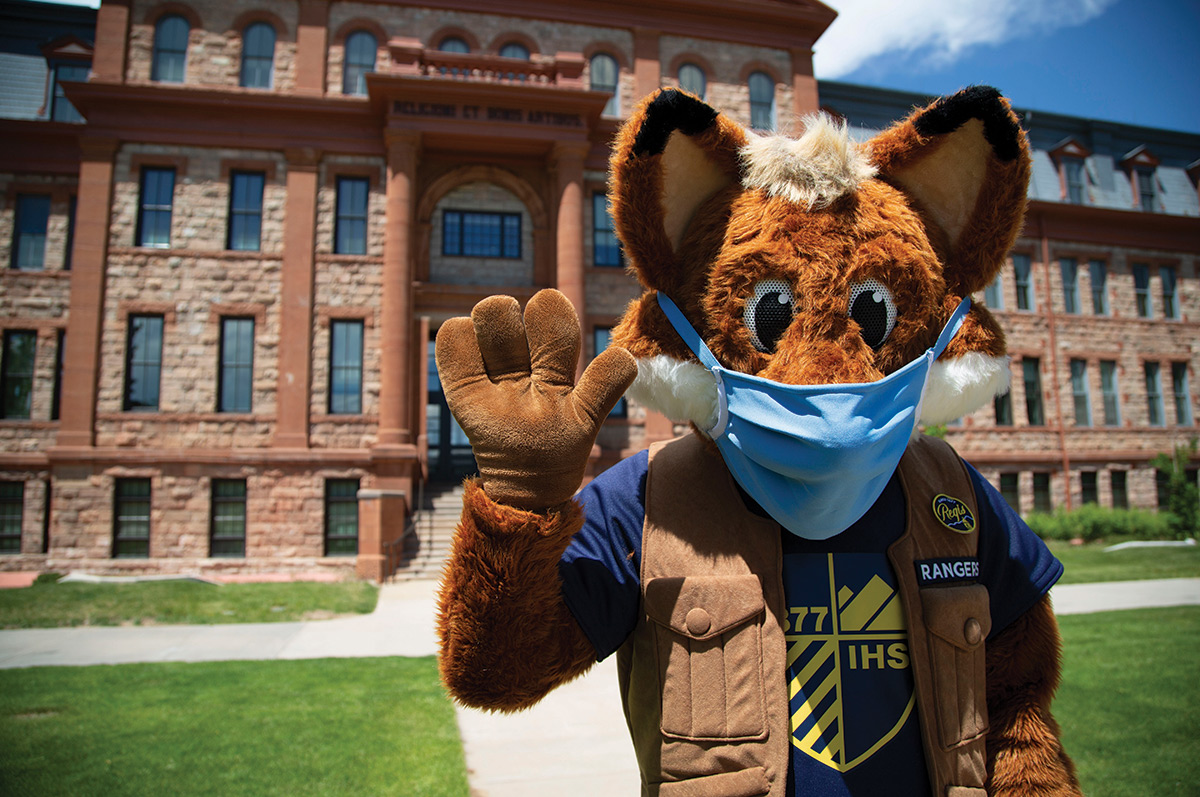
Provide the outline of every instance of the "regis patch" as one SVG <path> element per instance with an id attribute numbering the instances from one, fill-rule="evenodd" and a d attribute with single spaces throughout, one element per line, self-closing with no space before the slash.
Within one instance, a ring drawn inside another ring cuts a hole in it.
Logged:
<path id="1" fill-rule="evenodd" d="M 940 493 L 934 498 L 932 508 L 935 516 L 939 522 L 948 528 L 959 533 L 966 534 L 975 530 L 976 526 L 975 519 L 970 509 L 963 501 Z"/>

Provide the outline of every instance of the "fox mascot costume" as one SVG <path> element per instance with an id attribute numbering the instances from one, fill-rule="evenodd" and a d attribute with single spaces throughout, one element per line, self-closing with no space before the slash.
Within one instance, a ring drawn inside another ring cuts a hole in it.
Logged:
<path id="1" fill-rule="evenodd" d="M 435 355 L 449 406 L 471 441 L 480 475 L 466 484 L 463 513 L 438 599 L 442 679 L 465 705 L 508 712 L 526 707 L 610 654 L 618 655 L 619 685 L 646 795 L 934 795 L 938 797 L 1056 797 L 1081 793 L 1049 708 L 1059 677 L 1059 635 L 1047 594 L 1062 568 L 985 480 L 942 441 L 917 433 L 917 424 L 943 424 L 971 412 L 1009 387 L 1004 333 L 990 314 L 968 300 L 996 277 L 1022 225 L 1030 162 L 1026 139 L 1008 103 L 993 88 L 975 87 L 935 102 L 860 146 L 828 116 L 812 117 L 800 139 L 754 134 L 687 93 L 667 88 L 644 100 L 619 133 L 611 160 L 610 191 L 615 228 L 645 293 L 630 305 L 606 350 L 575 381 L 581 335 L 573 307 L 556 290 L 539 291 L 522 311 L 512 297 L 491 297 L 439 329 Z M 624 391 L 641 403 L 692 425 L 689 434 L 633 455 L 579 489 L 598 428 Z"/>

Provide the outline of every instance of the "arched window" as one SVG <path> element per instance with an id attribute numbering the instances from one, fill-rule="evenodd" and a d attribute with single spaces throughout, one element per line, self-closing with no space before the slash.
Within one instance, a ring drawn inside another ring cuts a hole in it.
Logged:
<path id="1" fill-rule="evenodd" d="M 470 48 L 466 41 L 457 37 L 449 37 L 442 40 L 437 49 L 442 52 L 466 54 L 470 52 Z"/>
<path id="2" fill-rule="evenodd" d="M 190 28 L 189 24 L 183 16 L 174 14 L 162 17 L 156 24 L 153 48 L 151 80 L 163 82 L 183 82 L 185 77 L 186 59 Z"/>
<path id="3" fill-rule="evenodd" d="M 368 31 L 360 30 L 348 35 L 345 41 L 345 57 L 343 75 L 343 95 L 366 95 L 365 75 L 374 72 L 378 45 L 375 36 Z"/>
<path id="4" fill-rule="evenodd" d="M 693 63 L 685 63 L 679 67 L 678 78 L 680 88 L 704 99 L 706 91 L 706 77 L 702 68 Z"/>
<path id="5" fill-rule="evenodd" d="M 590 61 L 590 88 L 595 91 L 602 91 L 609 92 L 611 96 L 603 111 L 604 116 L 618 116 L 620 112 L 617 93 L 618 71 L 617 61 L 612 56 L 605 53 L 600 53 L 593 56 Z"/>
<path id="6" fill-rule="evenodd" d="M 499 51 L 499 56 L 525 60 L 530 60 L 530 53 L 527 47 L 520 43 L 516 42 L 510 42 L 503 45 Z"/>
<path id="7" fill-rule="evenodd" d="M 773 79 L 763 72 L 754 72 L 749 77 L 748 81 L 750 98 L 751 128 L 762 130 L 774 130 L 776 122 L 775 101 L 775 85 Z"/>
<path id="8" fill-rule="evenodd" d="M 275 29 L 268 22 L 255 22 L 246 28 L 243 35 L 243 43 L 240 85 L 244 87 L 268 89 L 272 88 L 273 72 L 273 61 L 276 39 Z"/>

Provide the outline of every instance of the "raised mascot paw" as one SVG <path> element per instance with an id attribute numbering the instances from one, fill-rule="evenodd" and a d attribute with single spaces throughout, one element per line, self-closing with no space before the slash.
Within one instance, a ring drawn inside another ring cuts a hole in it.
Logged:
<path id="1" fill-rule="evenodd" d="M 541 510 L 560 505 L 571 498 L 579 486 L 600 425 L 637 374 L 635 359 L 626 351 L 612 346 L 592 361 L 576 385 L 574 376 L 581 345 L 580 324 L 571 303 L 558 290 L 546 289 L 529 299 L 523 319 L 516 299 L 495 295 L 476 304 L 470 318 L 454 318 L 442 325 L 436 339 L 436 363 L 449 408 L 470 439 L 485 491 L 493 501 L 522 509 Z"/>

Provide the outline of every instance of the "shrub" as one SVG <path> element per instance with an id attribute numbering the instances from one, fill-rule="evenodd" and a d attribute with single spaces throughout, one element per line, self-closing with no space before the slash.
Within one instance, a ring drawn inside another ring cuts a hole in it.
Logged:
<path id="1" fill-rule="evenodd" d="M 1174 536 L 1170 528 L 1170 515 L 1143 509 L 1109 509 L 1093 504 L 1086 504 L 1070 511 L 1059 508 L 1052 513 L 1034 513 L 1025 519 L 1035 533 L 1044 539 L 1065 540 L 1081 539 L 1087 542 L 1115 537 L 1132 537 L 1138 539 L 1168 539 Z"/>

